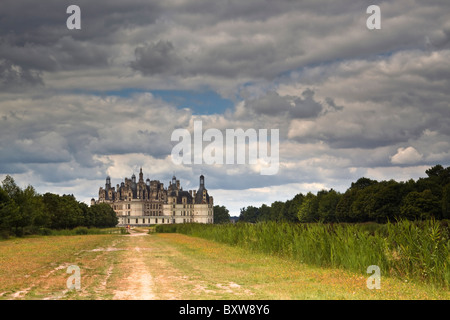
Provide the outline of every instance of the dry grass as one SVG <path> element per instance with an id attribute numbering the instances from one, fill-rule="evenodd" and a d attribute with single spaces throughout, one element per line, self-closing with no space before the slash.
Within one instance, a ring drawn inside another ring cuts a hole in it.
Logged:
<path id="1" fill-rule="evenodd" d="M 68 265 L 78 265 L 86 273 L 90 270 L 85 267 L 95 268 L 95 257 L 102 253 L 89 252 L 94 248 L 110 243 L 113 238 L 119 236 L 105 235 L 86 235 L 82 236 L 60 236 L 23 238 L 4 241 L 0 241 L 0 299 L 23 298 L 32 299 L 59 298 L 67 294 L 66 281 L 69 276 L 66 272 Z M 93 277 L 82 277 L 88 283 Z"/>

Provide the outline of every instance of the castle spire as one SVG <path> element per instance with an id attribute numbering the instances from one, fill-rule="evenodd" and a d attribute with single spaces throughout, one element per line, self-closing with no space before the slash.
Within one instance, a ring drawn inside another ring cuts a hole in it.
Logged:
<path id="1" fill-rule="evenodd" d="M 204 177 L 202 174 L 200 177 L 200 188 L 204 188 Z"/>

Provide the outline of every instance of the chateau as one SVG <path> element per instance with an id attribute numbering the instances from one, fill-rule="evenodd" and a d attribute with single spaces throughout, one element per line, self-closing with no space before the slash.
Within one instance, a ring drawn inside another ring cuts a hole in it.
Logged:
<path id="1" fill-rule="evenodd" d="M 127 178 L 115 187 L 111 187 L 111 180 L 109 176 L 106 179 L 105 187 L 100 187 L 99 190 L 98 200 L 92 199 L 90 204 L 104 203 L 108 203 L 116 213 L 119 220 L 118 226 L 145 226 L 157 224 L 188 223 L 190 222 L 207 223 L 213 223 L 213 197 L 209 195 L 205 185 L 205 180 L 203 175 L 200 176 L 199 190 L 194 190 L 184 191 L 179 182 L 174 175 L 167 189 L 164 188 L 164 184 L 157 180 L 153 180 L 147 179 L 144 183 L 142 168 L 139 173 L 139 180 L 136 182 L 136 177 L 133 173 L 131 179 Z"/>

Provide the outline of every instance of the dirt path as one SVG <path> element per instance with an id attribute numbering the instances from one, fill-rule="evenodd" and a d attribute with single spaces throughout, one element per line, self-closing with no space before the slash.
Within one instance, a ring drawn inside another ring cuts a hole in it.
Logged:
<path id="1" fill-rule="evenodd" d="M 175 266 L 171 258 L 175 257 L 180 258 L 183 254 L 153 235 L 146 234 L 146 230 L 132 229 L 129 235 L 125 236 L 125 241 L 121 244 L 125 247 L 125 251 L 120 260 L 116 269 L 118 273 L 123 275 L 123 277 L 114 277 L 109 284 L 110 288 L 115 287 L 113 299 L 128 300 L 126 299 L 141 300 L 146 300 L 161 299 L 165 300 L 182 299 L 189 299 L 188 295 L 191 289 L 195 284 L 186 273 Z"/>
<path id="2" fill-rule="evenodd" d="M 146 230 L 132 229 L 129 235 L 123 236 L 123 240 L 113 248 L 99 248 L 106 252 L 119 252 L 118 260 L 109 261 L 110 265 L 106 273 L 107 279 L 103 281 L 103 293 L 112 291 L 112 299 L 127 300 L 153 300 L 157 299 L 168 300 L 217 298 L 225 297 L 230 298 L 244 295 L 248 298 L 252 295 L 251 291 L 232 281 L 221 281 L 214 279 L 206 279 L 202 273 L 202 266 L 197 261 L 193 261 L 175 246 L 162 237 L 147 234 Z M 103 294 L 100 289 L 99 294 Z"/>
<path id="3" fill-rule="evenodd" d="M 125 236 L 127 246 L 118 268 L 115 268 L 126 278 L 122 278 L 120 289 L 114 291 L 113 299 L 126 300 L 154 300 L 156 297 L 153 291 L 155 285 L 153 279 L 153 277 L 146 263 L 147 258 L 145 255 L 147 248 L 142 240 L 136 237 L 148 237 L 147 230 L 131 229 L 129 235 Z M 112 272 L 114 266 L 110 266 L 109 271 Z M 107 282 L 106 280 L 105 285 L 106 287 Z"/>

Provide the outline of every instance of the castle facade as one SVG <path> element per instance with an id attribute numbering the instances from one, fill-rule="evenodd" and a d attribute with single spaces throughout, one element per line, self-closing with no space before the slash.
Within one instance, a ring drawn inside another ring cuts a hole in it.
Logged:
<path id="1" fill-rule="evenodd" d="M 158 224 L 187 223 L 195 222 L 200 223 L 213 223 L 213 197 L 209 195 L 205 185 L 205 180 L 203 175 L 200 176 L 199 189 L 186 191 L 180 186 L 180 182 L 174 175 L 168 187 L 164 189 L 164 184 L 157 180 L 146 179 L 144 183 L 142 168 L 139 173 L 139 180 L 136 182 L 136 177 L 133 173 L 131 179 L 127 178 L 115 187 L 111 187 L 111 180 L 109 176 L 106 179 L 105 187 L 99 187 L 98 200 L 92 199 L 90 204 L 104 203 L 108 203 L 116 213 L 119 220 L 118 226 L 146 226 Z"/>

